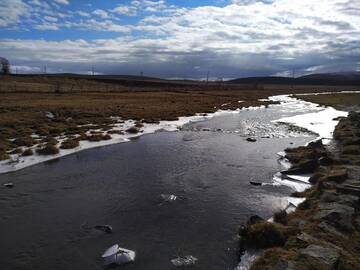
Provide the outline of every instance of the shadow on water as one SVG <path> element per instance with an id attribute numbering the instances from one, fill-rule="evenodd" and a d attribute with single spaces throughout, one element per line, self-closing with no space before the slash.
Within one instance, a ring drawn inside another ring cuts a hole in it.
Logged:
<path id="1" fill-rule="evenodd" d="M 179 132 L 162 132 L 141 137 L 133 142 L 88 150 L 16 172 L 0 176 L 0 183 L 12 181 L 16 186 L 12 189 L 1 189 L 0 206 L 2 213 L 0 219 L 0 249 L 2 253 L 0 261 L 2 269 L 102 269 L 101 253 L 110 246 L 116 243 L 123 247 L 138 251 L 135 264 L 128 265 L 123 269 L 173 269 L 170 260 L 178 255 L 193 255 L 200 260 L 190 269 L 234 269 L 237 261 L 237 243 L 236 234 L 238 226 L 251 215 L 256 214 L 267 217 L 284 203 L 283 198 L 291 192 L 286 186 L 251 186 L 250 181 L 271 183 L 273 174 L 280 169 L 276 153 L 290 146 L 302 145 L 311 139 L 303 134 L 289 134 L 286 127 L 269 122 L 285 115 L 275 107 L 218 117 L 206 121 L 188 125 Z M 111 224 L 114 230 L 113 234 L 105 234 L 91 228 L 98 224 Z M 159 203 L 160 194 L 174 194 L 181 198 L 173 202 Z M 251 143 L 246 141 L 246 136 L 254 136 L 258 141 Z"/>

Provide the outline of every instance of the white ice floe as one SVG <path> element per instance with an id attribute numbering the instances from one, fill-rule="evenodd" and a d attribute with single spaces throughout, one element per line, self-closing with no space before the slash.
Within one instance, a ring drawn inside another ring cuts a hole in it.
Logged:
<path id="1" fill-rule="evenodd" d="M 276 122 L 289 123 L 306 129 L 319 135 L 319 138 L 324 139 L 332 139 L 334 129 L 338 122 L 335 118 L 340 117 L 346 117 L 348 114 L 348 112 L 342 111 L 337 110 L 331 107 L 322 108 L 322 110 L 317 112 L 298 115 L 290 117 L 283 118 L 276 120 Z"/>
<path id="2" fill-rule="evenodd" d="M 278 173 L 276 173 L 273 177 L 273 185 L 282 185 L 287 186 L 294 190 L 294 191 L 301 192 L 311 187 L 312 186 L 308 183 L 307 183 L 300 181 L 295 181 L 291 179 L 285 178 L 284 178 L 280 172 Z"/>
<path id="3" fill-rule="evenodd" d="M 118 244 L 115 244 L 104 252 L 101 257 L 104 259 L 104 264 L 105 266 L 113 264 L 121 265 L 129 263 L 135 261 L 136 254 L 135 251 L 129 250 L 124 248 L 120 248 Z"/>

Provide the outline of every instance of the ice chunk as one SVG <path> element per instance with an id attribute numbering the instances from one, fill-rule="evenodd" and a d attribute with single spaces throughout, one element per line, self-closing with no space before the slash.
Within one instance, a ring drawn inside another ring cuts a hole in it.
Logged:
<path id="1" fill-rule="evenodd" d="M 178 257 L 174 259 L 171 260 L 171 262 L 173 265 L 178 267 L 183 266 L 187 266 L 195 264 L 198 259 L 195 257 L 191 255 L 189 255 L 182 257 Z"/>
<path id="2" fill-rule="evenodd" d="M 49 119 L 54 119 L 55 117 L 55 115 L 51 112 L 46 112 L 46 117 Z"/>
<path id="3" fill-rule="evenodd" d="M 177 196 L 172 194 L 162 194 L 161 193 L 160 198 L 163 202 L 172 202 L 176 200 L 177 200 Z"/>
<path id="4" fill-rule="evenodd" d="M 134 261 L 136 255 L 135 251 L 129 250 L 124 248 L 120 248 L 118 244 L 115 244 L 109 248 L 103 253 L 101 257 L 104 259 L 104 265 L 108 265 L 115 264 L 120 265 L 129 263 Z"/>

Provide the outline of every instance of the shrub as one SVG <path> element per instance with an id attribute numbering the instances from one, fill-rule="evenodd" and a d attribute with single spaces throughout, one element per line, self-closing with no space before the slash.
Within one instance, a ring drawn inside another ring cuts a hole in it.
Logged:
<path id="1" fill-rule="evenodd" d="M 60 148 L 63 149 L 71 149 L 75 148 L 79 146 L 79 141 L 74 139 L 70 139 L 63 141 L 61 144 Z"/>
<path id="2" fill-rule="evenodd" d="M 268 222 L 266 221 L 259 221 L 255 223 L 241 228 L 239 234 L 243 243 L 247 246 L 257 248 L 266 248 L 278 246 L 282 246 L 286 241 L 285 229 L 282 225 Z"/>
<path id="3" fill-rule="evenodd" d="M 33 150 L 29 148 L 25 150 L 22 154 L 22 156 L 29 156 L 33 155 Z"/>
<path id="4" fill-rule="evenodd" d="M 38 148 L 36 151 L 38 154 L 43 155 L 52 155 L 57 154 L 59 153 L 59 149 L 57 147 L 53 145 L 47 144 L 46 146 L 42 148 Z"/>

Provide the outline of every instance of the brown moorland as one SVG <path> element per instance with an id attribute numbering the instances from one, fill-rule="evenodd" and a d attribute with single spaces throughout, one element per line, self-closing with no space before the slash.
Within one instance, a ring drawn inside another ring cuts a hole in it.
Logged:
<path id="1" fill-rule="evenodd" d="M 264 86 L 238 85 L 222 83 L 209 83 L 185 81 L 113 80 L 85 78 L 76 78 L 69 76 L 17 76 L 0 76 L 0 160 L 8 158 L 9 152 L 20 146 L 32 146 L 38 143 L 31 135 L 35 134 L 50 139 L 61 135 L 70 136 L 78 135 L 82 139 L 90 139 L 94 137 L 85 136 L 86 131 L 97 128 L 105 130 L 115 123 L 109 116 L 117 116 L 125 120 L 130 119 L 152 123 L 162 120 L 175 120 L 180 116 L 189 116 L 199 113 L 209 113 L 221 109 L 235 109 L 239 107 L 266 105 L 270 103 L 258 99 L 265 99 L 272 95 L 294 93 L 313 92 L 315 88 L 307 86 L 302 87 L 296 86 L 291 92 L 288 87 Z M 349 87 L 337 87 L 332 90 L 348 90 Z M 319 86 L 317 91 L 323 91 L 325 87 Z"/>

